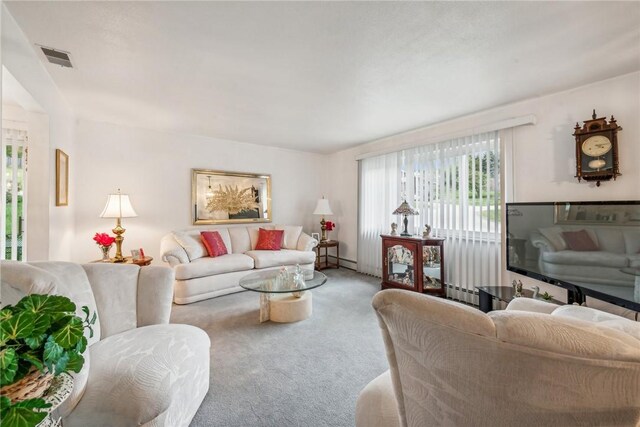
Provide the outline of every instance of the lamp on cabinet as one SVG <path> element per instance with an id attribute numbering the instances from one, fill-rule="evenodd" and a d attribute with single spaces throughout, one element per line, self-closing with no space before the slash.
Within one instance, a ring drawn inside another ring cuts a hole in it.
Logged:
<path id="1" fill-rule="evenodd" d="M 404 229 L 400 236 L 408 236 L 412 235 L 408 232 L 408 216 L 410 216 L 418 214 L 418 211 L 411 207 L 405 199 L 401 204 L 393 213 L 395 215 L 402 215 L 403 218 Z"/>

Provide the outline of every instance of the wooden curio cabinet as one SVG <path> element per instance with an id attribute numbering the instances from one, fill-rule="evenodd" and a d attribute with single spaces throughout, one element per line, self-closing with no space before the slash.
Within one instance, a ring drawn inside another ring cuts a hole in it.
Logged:
<path id="1" fill-rule="evenodd" d="M 382 258 L 383 262 L 382 279 L 382 289 L 391 288 L 397 288 L 441 296 L 446 296 L 444 274 L 444 238 L 423 238 L 419 236 L 400 236 L 382 235 Z"/>

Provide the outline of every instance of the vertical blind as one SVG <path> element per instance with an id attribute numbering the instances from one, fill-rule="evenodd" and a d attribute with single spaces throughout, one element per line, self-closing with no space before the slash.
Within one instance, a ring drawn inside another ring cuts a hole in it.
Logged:
<path id="1" fill-rule="evenodd" d="M 498 285 L 500 281 L 501 262 L 500 251 L 500 145 L 497 131 L 455 139 L 360 160 L 359 232 L 358 247 L 358 270 L 367 274 L 381 276 L 382 263 L 380 234 L 390 232 L 390 222 L 401 222 L 391 212 L 405 199 L 417 209 L 419 214 L 410 218 L 414 234 L 420 234 L 426 223 L 432 226 L 432 236 L 445 237 L 445 280 L 448 286 L 447 293 L 452 298 L 467 302 L 474 302 L 474 287 L 482 285 Z"/>

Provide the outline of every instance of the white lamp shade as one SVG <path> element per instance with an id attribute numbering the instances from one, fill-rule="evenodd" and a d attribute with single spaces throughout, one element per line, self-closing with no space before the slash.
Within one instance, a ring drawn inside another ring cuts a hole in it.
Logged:
<path id="1" fill-rule="evenodd" d="M 100 215 L 100 217 L 107 218 L 119 218 L 136 217 L 137 215 L 132 206 L 128 195 L 124 194 L 109 194 L 107 202 L 105 207 L 103 211 Z"/>
<path id="2" fill-rule="evenodd" d="M 317 205 L 314 212 L 312 213 L 315 215 L 333 215 L 333 213 L 330 207 L 329 202 L 328 200 L 323 198 L 318 200 Z"/>

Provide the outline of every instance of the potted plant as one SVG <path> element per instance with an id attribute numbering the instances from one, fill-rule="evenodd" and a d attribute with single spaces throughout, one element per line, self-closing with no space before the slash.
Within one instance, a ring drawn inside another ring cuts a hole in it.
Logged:
<path id="1" fill-rule="evenodd" d="M 553 297 L 554 296 L 545 291 L 544 293 L 540 295 L 541 298 L 548 301 L 552 299 Z"/>
<path id="2" fill-rule="evenodd" d="M 80 372 L 85 360 L 82 354 L 87 346 L 87 339 L 84 335 L 85 328 L 89 330 L 89 337 L 93 336 L 92 326 L 96 320 L 96 312 L 91 315 L 87 306 L 81 307 L 85 315 L 85 320 L 75 315 L 76 306 L 71 300 L 63 296 L 34 294 L 23 297 L 15 306 L 7 306 L 0 311 L 0 417 L 3 427 L 24 426 L 35 426 L 48 416 L 44 409 L 51 407 L 41 397 L 49 387 L 54 376 L 70 372 Z"/>

